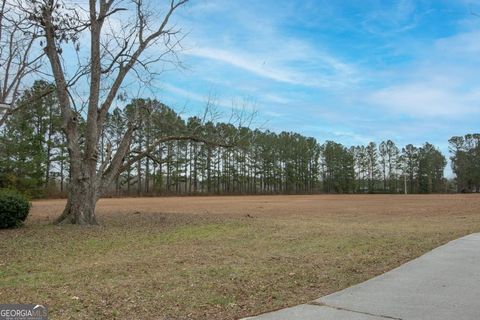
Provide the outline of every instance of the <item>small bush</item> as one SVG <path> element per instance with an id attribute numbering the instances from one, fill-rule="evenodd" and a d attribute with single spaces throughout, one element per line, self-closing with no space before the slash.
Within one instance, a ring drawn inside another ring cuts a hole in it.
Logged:
<path id="1" fill-rule="evenodd" d="M 27 217 L 30 209 L 30 203 L 25 195 L 13 190 L 0 190 L 0 229 L 11 228 L 17 227 L 21 226 Z"/>

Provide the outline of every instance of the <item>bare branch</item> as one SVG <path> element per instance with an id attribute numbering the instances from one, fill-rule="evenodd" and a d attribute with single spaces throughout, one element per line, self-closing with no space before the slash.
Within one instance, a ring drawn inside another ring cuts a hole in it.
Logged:
<path id="1" fill-rule="evenodd" d="M 18 109 L 13 107 L 24 80 L 28 75 L 38 71 L 41 65 L 41 60 L 43 56 L 43 52 L 33 52 L 34 43 L 38 38 L 38 29 L 34 27 L 30 29 L 30 24 L 27 18 L 23 15 L 14 10 L 12 2 L 4 0 L 0 8 L 0 77 L 1 81 L 0 86 L 0 103 L 7 104 L 12 106 L 4 116 L 8 116 L 14 113 Z M 0 122 L 4 122 L 6 118 L 4 117 Z"/>
<path id="2" fill-rule="evenodd" d="M 187 135 L 189 136 L 182 136 L 168 136 L 158 139 L 148 148 L 144 151 L 141 152 L 137 155 L 131 158 L 122 165 L 119 172 L 120 173 L 126 170 L 130 166 L 139 160 L 144 158 L 149 154 L 162 143 L 173 141 L 188 141 L 202 143 L 206 145 L 217 147 L 230 148 L 234 147 L 236 143 L 227 144 L 219 142 L 211 141 L 207 139 L 201 138 L 197 136 Z"/>
<path id="3" fill-rule="evenodd" d="M 123 61 L 119 67 L 119 71 L 105 100 L 100 107 L 99 116 L 99 125 L 103 122 L 108 111 L 113 101 L 117 94 L 120 87 L 129 71 L 133 68 L 138 61 L 141 55 L 149 45 L 161 36 L 172 34 L 172 30 L 165 29 L 171 16 L 176 9 L 188 2 L 188 0 L 183 0 L 176 3 L 172 0 L 169 9 L 164 17 L 162 22 L 156 31 L 145 37 L 144 33 L 146 28 L 146 22 L 144 13 L 142 10 L 142 1 L 138 0 L 135 0 L 137 9 L 137 16 L 138 22 L 135 28 L 137 31 L 137 40 L 139 44 L 135 51 L 129 56 L 127 60 Z"/>
<path id="4" fill-rule="evenodd" d="M 55 90 L 54 88 L 50 88 L 38 94 L 33 96 L 26 100 L 22 101 L 23 102 L 14 106 L 10 106 L 0 120 L 0 127 L 6 122 L 7 118 L 19 110 L 28 106 L 35 101 L 43 98 L 52 94 Z"/>

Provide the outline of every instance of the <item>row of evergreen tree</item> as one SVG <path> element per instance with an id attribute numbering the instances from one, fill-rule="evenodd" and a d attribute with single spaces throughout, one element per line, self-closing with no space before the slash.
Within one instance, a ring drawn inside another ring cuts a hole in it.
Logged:
<path id="1" fill-rule="evenodd" d="M 457 189 L 461 192 L 480 192 L 480 134 L 468 134 L 466 135 L 453 137 L 449 140 L 452 164 L 452 169 L 456 176 Z"/>
<path id="2" fill-rule="evenodd" d="M 331 193 L 373 193 L 377 192 L 394 193 L 426 193 L 451 191 L 443 173 L 447 162 L 444 155 L 434 146 L 428 143 L 418 147 L 410 145 L 400 148 L 389 140 L 378 145 L 372 142 L 365 146 L 346 147 L 330 140 L 321 145 L 313 138 L 290 132 L 277 133 L 266 130 L 255 130 L 226 123 L 206 122 L 196 116 L 184 119 L 169 107 L 155 100 L 145 99 L 136 99 L 123 108 L 114 109 L 108 118 L 108 124 L 103 132 L 100 149 L 101 160 L 119 145 L 128 123 L 134 119 L 138 126 L 131 149 L 130 158 L 146 151 L 147 156 L 137 161 L 119 176 L 110 191 L 111 195 L 211 194 L 283 194 L 324 192 Z M 0 130 L 0 187 L 14 187 L 38 196 L 51 196 L 65 193 L 68 182 L 68 155 L 60 126 L 61 120 L 54 95 L 42 96 L 42 92 L 51 87 L 49 83 L 38 81 L 31 88 L 25 91 L 20 101 L 34 101 L 14 114 Z M 461 191 L 480 191 L 480 134 L 451 138 L 453 168 Z M 157 144 L 157 140 L 170 135 L 198 137 L 200 141 L 187 140 L 173 141 Z M 205 141 L 234 143 L 233 147 L 227 147 Z"/>

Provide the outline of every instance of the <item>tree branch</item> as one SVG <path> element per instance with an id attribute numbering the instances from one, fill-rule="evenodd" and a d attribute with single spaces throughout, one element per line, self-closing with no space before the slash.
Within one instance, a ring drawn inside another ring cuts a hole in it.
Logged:
<path id="1" fill-rule="evenodd" d="M 231 148 L 235 146 L 235 144 L 229 144 L 219 143 L 195 136 L 167 136 L 156 140 L 151 146 L 144 151 L 135 156 L 131 158 L 125 163 L 120 167 L 119 173 L 123 172 L 130 166 L 139 160 L 140 160 L 150 153 L 160 144 L 165 142 L 176 141 L 189 141 L 201 143 L 211 146 L 227 148 Z"/>

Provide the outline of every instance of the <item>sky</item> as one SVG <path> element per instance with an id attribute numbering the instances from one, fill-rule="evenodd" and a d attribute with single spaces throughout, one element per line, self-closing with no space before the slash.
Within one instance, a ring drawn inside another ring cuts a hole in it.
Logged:
<path id="1" fill-rule="evenodd" d="M 402 0 L 398 1 L 246 0 L 196 0 L 177 13 L 175 24 L 181 27 L 186 36 L 180 58 L 184 67 L 164 73 L 157 79 L 153 94 L 176 109 L 194 113 L 204 108 L 208 97 L 214 97 L 219 111 L 225 114 L 240 106 L 256 111 L 255 126 L 278 132 L 293 131 L 316 138 L 319 142 L 333 140 L 350 146 L 391 139 L 401 146 L 409 143 L 420 145 L 428 141 L 438 146 L 444 153 L 448 153 L 448 140 L 451 136 L 480 132 L 480 1 L 418 1 Z"/>

